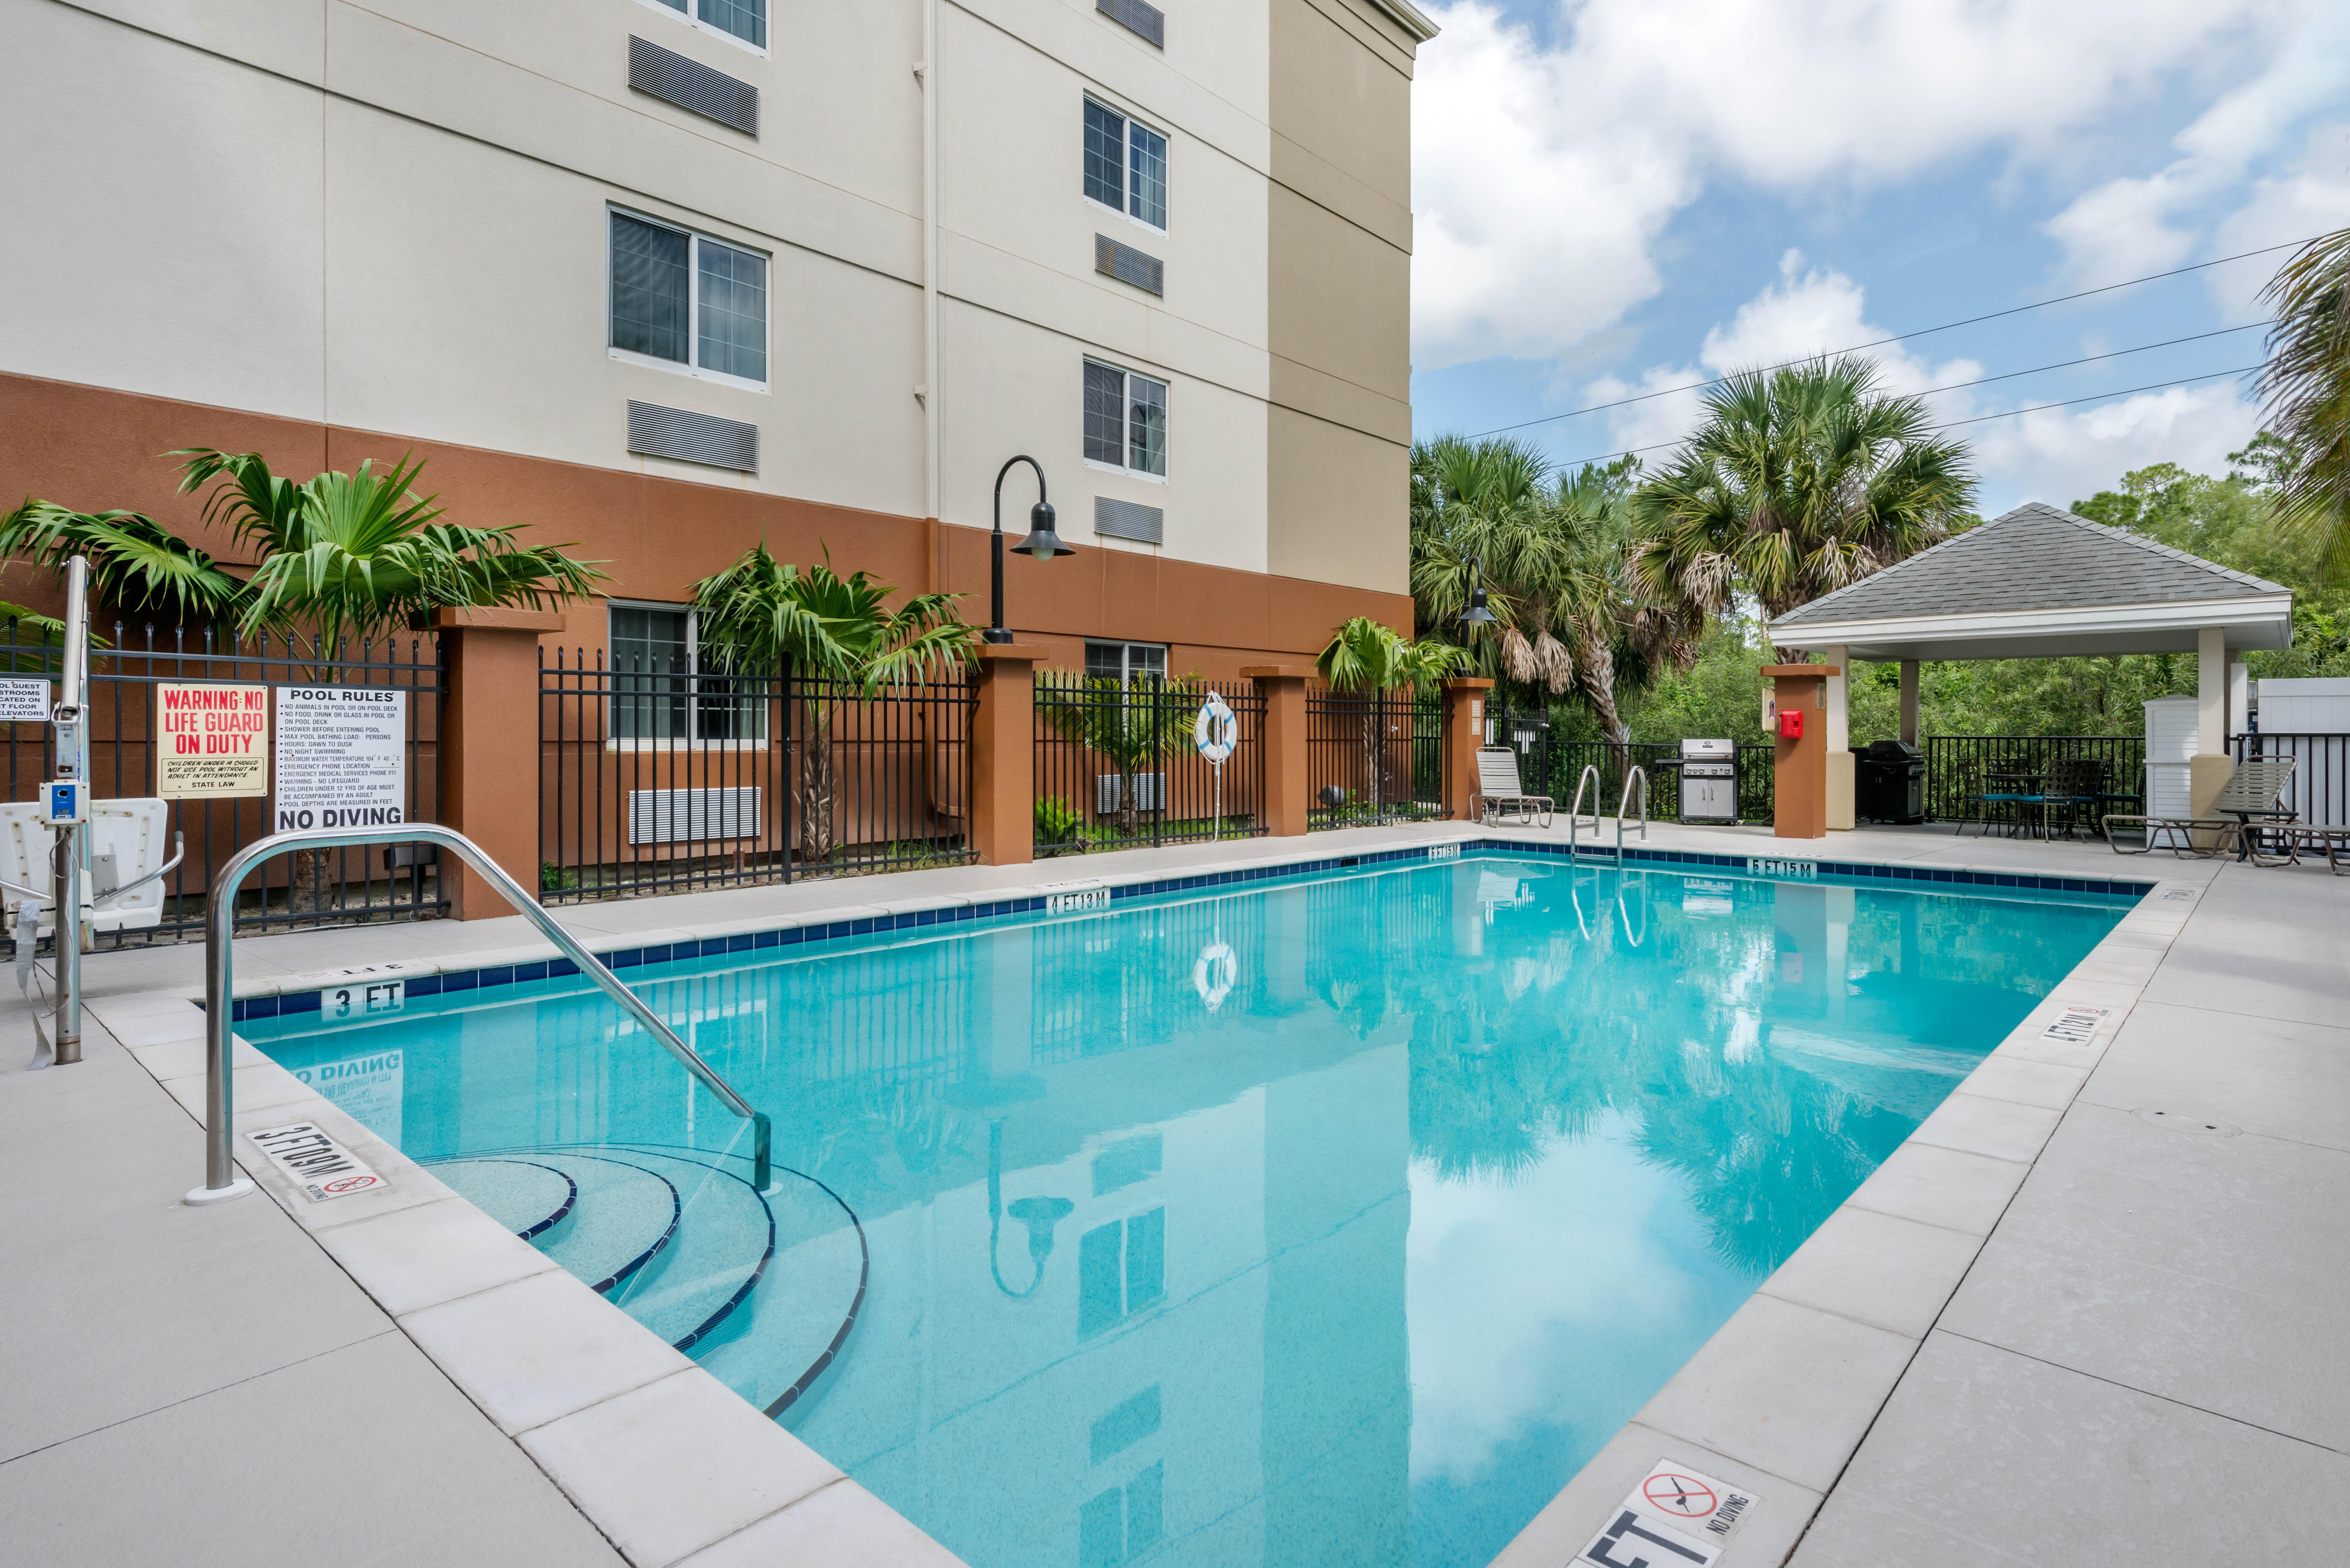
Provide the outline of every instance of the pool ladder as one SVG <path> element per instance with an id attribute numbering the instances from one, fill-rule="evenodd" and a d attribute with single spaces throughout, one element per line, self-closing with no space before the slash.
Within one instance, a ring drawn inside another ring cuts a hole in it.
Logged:
<path id="1" fill-rule="evenodd" d="M 241 1197 L 254 1189 L 251 1180 L 238 1174 L 233 1153 L 234 1075 L 231 1070 L 234 1023 L 233 937 L 235 903 L 242 883 L 255 867 L 278 855 L 300 850 L 361 847 L 391 843 L 429 843 L 453 853 L 481 877 L 567 958 L 733 1113 L 752 1122 L 754 1130 L 754 1187 L 764 1195 L 774 1189 L 769 1116 L 754 1109 L 654 1012 L 473 841 L 453 829 L 432 824 L 406 823 L 390 831 L 380 827 L 286 832 L 254 842 L 231 858 L 215 878 L 207 901 L 205 948 L 206 1066 L 206 1177 L 204 1185 L 187 1193 L 187 1201 L 199 1205 Z"/>
<path id="2" fill-rule="evenodd" d="M 1639 836 L 1645 842 L 1648 828 L 1648 784 L 1644 767 L 1636 763 L 1627 774 L 1617 813 L 1615 858 L 1620 867 L 1623 860 L 1626 819 L 1637 782 L 1638 787 Z M 1595 849 L 1597 846 L 1604 819 L 1597 815 L 1602 785 L 1596 764 L 1586 763 L 1579 777 L 1569 815 L 1570 857 L 1575 855 L 1585 787 L 1591 787 L 1594 810 Z"/>

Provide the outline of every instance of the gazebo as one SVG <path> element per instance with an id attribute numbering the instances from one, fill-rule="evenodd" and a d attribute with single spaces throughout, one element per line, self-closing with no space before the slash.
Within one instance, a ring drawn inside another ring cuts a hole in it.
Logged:
<path id="1" fill-rule="evenodd" d="M 1796 788 L 1795 811 L 1780 810 L 1782 836 L 1791 821 L 1847 830 L 1854 826 L 1854 759 L 1849 748 L 1847 691 L 1849 660 L 1898 661 L 1900 667 L 1900 739 L 1917 743 L 1918 661 L 2191 652 L 2198 654 L 2197 752 L 2224 759 L 2229 736 L 2247 717 L 2249 689 L 2241 655 L 2291 646 L 2292 591 L 2278 585 L 2042 504 L 2031 503 L 1779 618 L 1768 626 L 1774 645 L 1807 649 L 1812 665 L 1775 667 L 1783 709 L 1794 702 L 1820 709 L 1818 752 L 1791 778 L 1788 764 L 1809 748 L 1804 742 L 1779 741 L 1780 783 Z M 2193 773 L 2197 810 L 2226 778 L 2226 767 L 2199 762 Z M 1824 803 L 1801 798 L 1825 787 Z"/>

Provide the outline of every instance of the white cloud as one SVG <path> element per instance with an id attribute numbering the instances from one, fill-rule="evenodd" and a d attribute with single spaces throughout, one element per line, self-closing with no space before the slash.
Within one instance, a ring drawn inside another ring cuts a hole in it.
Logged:
<path id="1" fill-rule="evenodd" d="M 2350 124 L 2336 122 L 2318 126 L 2309 134 L 2303 157 L 2292 168 L 2251 182 L 2241 205 L 2220 224 L 2211 246 L 2217 254 L 2230 255 L 2297 241 L 2350 225 Z M 2215 302 L 2235 320 L 2254 320 L 2264 317 L 2255 295 L 2284 255 L 2272 256 L 2212 271 L 2210 284 Z"/>
<path id="2" fill-rule="evenodd" d="M 2259 426 L 2258 408 L 2241 397 L 2235 383 L 2223 380 L 2146 393 L 2084 409 L 2045 408 L 1953 431 L 1970 441 L 1984 482 L 1980 504 L 1988 517 L 2031 499 L 2061 507 L 2114 486 L 2125 472 L 2161 462 L 2172 462 L 2191 472 L 2218 475 L 2227 472 L 2227 453 L 2243 447 Z"/>
<path id="3" fill-rule="evenodd" d="M 1669 221 L 1725 171 L 1783 189 L 1882 182 L 1987 147 L 2034 157 L 2061 151 L 2064 136 L 2148 90 L 2172 72 L 2208 64 L 2249 38 L 2272 41 L 2293 17 L 2289 0 L 1692 0 L 1667 7 L 1647 0 L 1560 0 L 1556 47 L 1544 49 L 1527 28 L 1509 26 L 1488 0 L 1461 0 L 1432 11 L 1445 31 L 1423 50 L 1414 88 L 1415 364 L 1429 370 L 1497 354 L 1550 357 L 1617 319 L 1661 286 L 1654 252 Z"/>
<path id="4" fill-rule="evenodd" d="M 2279 149 L 2308 116 L 2342 104 L 2344 81 L 2350 80 L 2350 10 L 2337 5 L 2318 8 L 2282 46 L 2259 77 L 2223 95 L 2173 140 L 2174 159 L 2154 174 L 2114 179 L 2085 192 L 2043 226 L 2064 248 L 2064 276 L 2074 284 L 2095 286 L 2179 265 L 2198 251 L 2212 207 L 2237 193 L 2254 162 Z M 2304 229 L 2259 242 L 2268 244 L 2306 237 L 2319 230 Z M 2223 240 L 2211 254 L 2236 254 L 2251 245 L 2231 245 Z"/>

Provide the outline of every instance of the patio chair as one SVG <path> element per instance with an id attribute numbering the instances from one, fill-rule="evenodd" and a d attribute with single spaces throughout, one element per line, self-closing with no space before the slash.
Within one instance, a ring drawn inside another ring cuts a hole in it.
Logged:
<path id="1" fill-rule="evenodd" d="M 2086 809 L 2095 807 L 2101 798 L 2108 765 L 2103 759 L 2085 757 L 2059 758 L 2051 763 L 2043 798 L 2043 810 L 2048 814 L 2050 834 L 2060 829 L 2069 840 L 2074 828 L 2083 824 Z"/>
<path id="2" fill-rule="evenodd" d="M 2299 864 L 2303 850 L 2314 856 L 2322 854 L 2334 875 L 2350 874 L 2350 826 L 2292 823 L 2272 826 L 2262 836 L 2273 841 L 2272 847 L 2263 849 L 2257 841 L 2247 841 L 2251 860 L 2266 867 Z"/>
<path id="3" fill-rule="evenodd" d="M 1489 826 L 1496 826 L 1504 815 L 1514 816 L 1519 826 L 1551 826 L 1555 804 L 1551 796 L 1526 794 L 1521 784 L 1517 752 L 1508 745 L 1481 746 L 1477 752 L 1479 787 L 1470 801 L 1471 815 Z"/>
<path id="4" fill-rule="evenodd" d="M 2166 817 L 2109 814 L 2101 818 L 2105 838 L 2116 854 L 2147 854 L 2158 846 L 2170 848 L 2176 857 L 2210 857 L 2236 848 L 2241 857 L 2251 856 L 2254 845 L 2250 821 L 2255 816 L 2283 816 L 2288 824 L 2297 814 L 2274 804 L 2292 780 L 2297 762 L 2291 758 L 2251 758 L 2240 763 L 2210 805 L 2212 815 L 2202 817 Z M 2113 837 L 2116 823 L 2142 826 L 2145 842 L 2138 849 L 2124 849 Z M 2207 842 L 2197 843 L 2198 836 L 2206 836 Z M 2263 864 L 2283 863 L 2263 859 Z"/>

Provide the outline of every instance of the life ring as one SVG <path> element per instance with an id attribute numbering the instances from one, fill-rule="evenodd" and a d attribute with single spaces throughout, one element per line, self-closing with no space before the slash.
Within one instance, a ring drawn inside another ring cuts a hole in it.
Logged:
<path id="1" fill-rule="evenodd" d="M 1212 1012 L 1218 1010 L 1234 988 L 1237 977 L 1237 958 L 1232 947 L 1219 940 L 1203 949 L 1196 961 L 1192 978 L 1195 989 L 1208 1010 Z"/>
<path id="2" fill-rule="evenodd" d="M 1237 717 L 1218 693 L 1211 691 L 1199 711 L 1194 724 L 1194 745 L 1201 756 L 1212 763 L 1222 763 L 1236 751 L 1239 739 Z"/>

